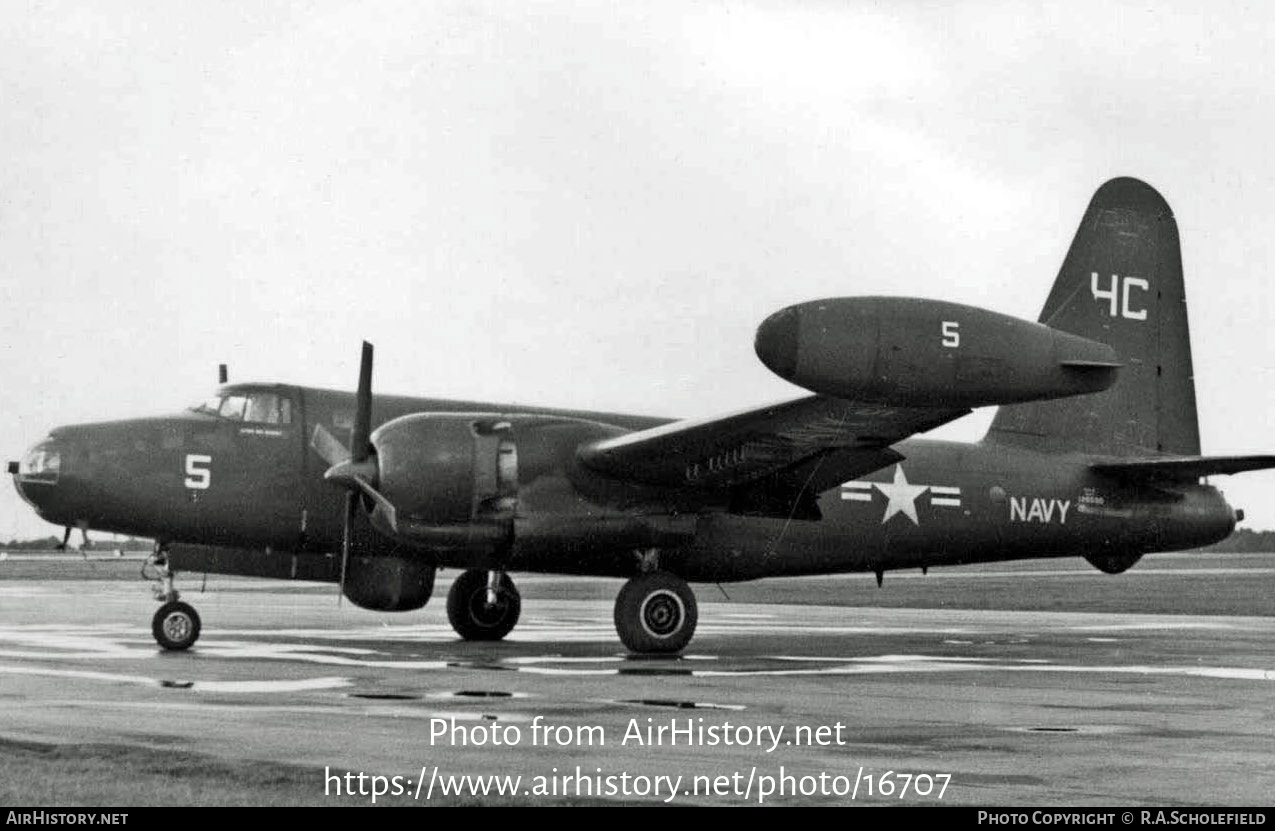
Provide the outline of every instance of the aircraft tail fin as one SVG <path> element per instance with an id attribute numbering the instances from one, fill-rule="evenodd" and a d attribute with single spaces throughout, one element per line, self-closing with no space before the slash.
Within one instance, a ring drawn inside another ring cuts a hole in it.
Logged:
<path id="1" fill-rule="evenodd" d="M 1051 452 L 1081 452 L 1120 457 L 1146 457 L 1158 454 L 1198 456 L 1200 448 L 1189 331 L 1177 225 L 1169 205 L 1153 187 L 1133 178 L 1116 178 L 1100 186 L 1090 202 L 1038 321 L 1046 325 L 1111 345 L 1124 365 L 1115 384 L 1103 392 L 1069 398 L 1004 406 L 998 410 L 985 441 L 1018 445 Z"/>

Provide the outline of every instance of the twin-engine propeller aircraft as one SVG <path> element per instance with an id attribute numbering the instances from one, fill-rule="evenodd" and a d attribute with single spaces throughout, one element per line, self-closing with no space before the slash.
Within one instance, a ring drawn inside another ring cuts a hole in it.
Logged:
<path id="1" fill-rule="evenodd" d="M 372 350 L 365 343 L 357 394 L 277 384 L 224 384 L 211 400 L 179 415 L 57 428 L 11 468 L 20 494 L 50 523 L 154 538 L 158 600 L 152 631 L 164 649 L 188 649 L 199 637 L 200 618 L 172 587 L 175 570 L 334 581 L 354 604 L 373 610 L 410 611 L 428 603 L 438 568 L 462 569 L 446 600 L 451 626 L 466 640 L 497 640 L 511 632 L 519 617 L 520 597 L 510 571 L 625 577 L 613 611 L 619 638 L 633 652 L 676 653 L 691 640 L 699 612 L 688 582 L 742 581 L 764 577 L 886 570 L 1079 554 L 1103 572 L 1122 573 L 1146 553 L 1195 547 L 1222 540 L 1242 517 L 1201 477 L 1275 467 L 1275 456 L 1201 457 L 1178 232 L 1170 207 L 1153 188 L 1125 177 L 1102 185 L 1089 206 L 1037 324 L 950 302 L 880 297 L 826 299 L 787 307 L 765 320 L 756 333 L 755 351 L 767 368 L 816 394 L 713 419 L 686 421 L 371 394 Z M 1000 407 L 983 441 L 970 444 L 910 438 L 990 404 Z"/>

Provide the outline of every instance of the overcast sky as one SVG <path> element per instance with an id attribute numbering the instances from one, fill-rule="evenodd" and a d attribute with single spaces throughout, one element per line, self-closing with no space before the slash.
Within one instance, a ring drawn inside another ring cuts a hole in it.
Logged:
<path id="1" fill-rule="evenodd" d="M 605 2 L 206 2 L 0 3 L 0 319 L 4 327 L 0 432 L 13 460 L 56 424 L 173 411 L 207 396 L 224 361 L 233 378 L 352 388 L 362 338 L 376 342 L 379 391 L 701 417 L 799 394 L 756 361 L 751 344 L 756 324 L 780 306 L 823 296 L 889 294 L 951 299 L 1035 320 L 1092 190 L 1113 175 L 1138 175 L 1159 189 L 1175 209 L 1182 235 L 1205 453 L 1274 452 L 1275 366 L 1267 335 L 1275 318 L 1275 13 L 1269 3 Z M 1274 474 L 1217 479 L 1256 528 L 1275 528 Z M 0 536 L 52 533 L 5 485 L 0 490 Z M 987 411 L 930 435 L 975 440 L 988 426 Z"/>

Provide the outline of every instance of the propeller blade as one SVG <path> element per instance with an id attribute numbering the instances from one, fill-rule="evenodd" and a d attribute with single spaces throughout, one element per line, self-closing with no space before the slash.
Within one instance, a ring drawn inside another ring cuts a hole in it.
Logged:
<path id="1" fill-rule="evenodd" d="M 356 400 L 356 410 L 350 445 L 350 457 L 353 462 L 361 462 L 367 459 L 371 451 L 370 441 L 372 396 L 371 389 L 373 354 L 373 347 L 369 342 L 363 341 L 360 371 Z"/>
<path id="2" fill-rule="evenodd" d="M 373 346 L 364 340 L 362 347 L 360 371 L 356 397 L 356 409 L 348 454 L 338 441 L 319 424 L 311 436 L 311 445 L 331 466 L 325 473 L 325 479 L 347 489 L 343 528 L 341 568 L 339 577 L 340 597 L 344 598 L 346 578 L 352 545 L 352 527 L 357 517 L 360 492 L 366 494 L 375 505 L 370 518 L 377 529 L 388 528 L 392 533 L 397 530 L 396 514 L 392 504 L 376 490 L 374 483 L 378 481 L 378 470 L 370 440 L 371 427 Z"/>
<path id="3" fill-rule="evenodd" d="M 322 424 L 316 424 L 311 437 L 310 447 L 331 466 L 350 460 L 350 454 L 343 444 Z"/>
<path id="4" fill-rule="evenodd" d="M 339 585 L 338 606 L 341 606 L 345 592 L 345 583 L 351 546 L 352 523 L 355 517 L 357 493 L 350 491 L 346 496 L 343 534 L 341 568 L 339 579 Z"/>

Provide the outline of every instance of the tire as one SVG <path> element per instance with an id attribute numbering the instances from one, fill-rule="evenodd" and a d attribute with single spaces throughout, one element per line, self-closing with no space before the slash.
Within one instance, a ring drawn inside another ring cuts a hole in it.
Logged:
<path id="1" fill-rule="evenodd" d="M 622 587 L 615 604 L 614 619 L 617 632 L 623 644 L 632 652 L 662 654 L 681 652 L 692 639 L 697 624 L 698 614 L 695 596 L 685 581 L 671 573 L 657 572 L 632 578 Z"/>
<path id="2" fill-rule="evenodd" d="M 487 570 L 471 569 L 463 572 L 453 583 L 448 595 L 447 610 L 449 620 L 455 632 L 467 641 L 497 641 L 503 639 L 515 626 L 519 619 L 521 603 L 519 593 L 511 578 L 503 573 L 497 591 L 497 601 L 495 605 L 487 605 Z"/>
<path id="3" fill-rule="evenodd" d="M 191 647 L 198 639 L 201 629 L 201 620 L 194 608 L 184 602 L 172 601 L 161 606 L 154 616 L 152 623 L 152 633 L 159 646 L 167 651 L 183 651 Z"/>

